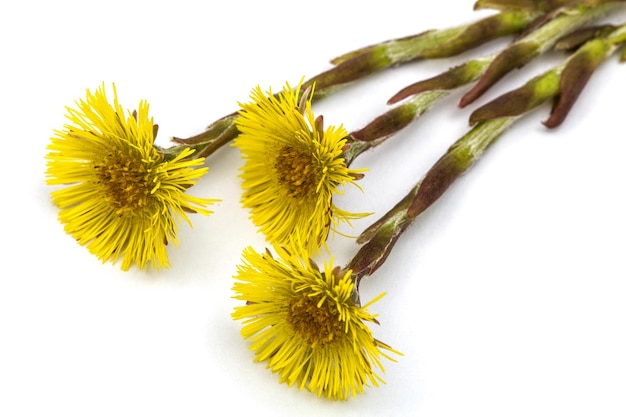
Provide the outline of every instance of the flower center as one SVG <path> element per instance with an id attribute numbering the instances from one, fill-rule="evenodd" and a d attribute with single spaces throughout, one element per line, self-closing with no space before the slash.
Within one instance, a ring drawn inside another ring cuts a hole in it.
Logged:
<path id="1" fill-rule="evenodd" d="M 303 297 L 290 304 L 287 320 L 299 335 L 305 339 L 311 346 L 315 346 L 319 345 L 323 346 L 331 342 L 344 333 L 344 326 L 339 319 L 339 315 L 336 309 L 331 307 L 330 303 L 325 303 L 318 307 L 317 301 L 308 297 Z"/>
<path id="2" fill-rule="evenodd" d="M 314 160 L 309 152 L 303 151 L 289 145 L 285 145 L 279 152 L 274 166 L 277 172 L 279 184 L 284 187 L 288 195 L 293 198 L 298 199 L 305 198 L 310 195 L 315 191 L 317 184 L 317 176 L 315 170 Z"/>
<path id="3" fill-rule="evenodd" d="M 135 210 L 148 204 L 148 197 L 150 194 L 150 173 L 148 168 L 138 160 L 129 157 L 119 150 L 114 150 L 105 157 L 100 163 L 95 165 L 99 182 L 103 188 L 105 194 L 104 199 L 115 209 L 117 214 L 122 215 Z"/>

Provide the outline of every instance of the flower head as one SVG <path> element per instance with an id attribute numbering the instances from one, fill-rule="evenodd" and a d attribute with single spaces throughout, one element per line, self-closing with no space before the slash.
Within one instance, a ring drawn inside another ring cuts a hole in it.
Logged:
<path id="1" fill-rule="evenodd" d="M 362 392 L 367 385 L 377 386 L 382 380 L 374 368 L 384 371 L 381 361 L 381 356 L 391 359 L 383 350 L 399 353 L 375 338 L 366 323 L 376 322 L 375 316 L 367 312 L 367 307 L 382 297 L 383 293 L 362 308 L 355 299 L 355 285 L 350 272 L 332 268 L 332 262 L 326 263 L 322 272 L 307 256 L 302 247 L 299 254 L 292 254 L 281 248 L 276 248 L 281 259 L 274 258 L 270 253 L 260 254 L 249 248 L 244 251 L 244 264 L 239 266 L 234 289 L 237 299 L 246 301 L 246 305 L 235 308 L 232 318 L 243 321 L 242 336 L 251 341 L 250 349 L 255 352 L 256 361 L 267 361 L 269 369 L 280 374 L 280 381 L 303 388 L 330 399 L 343 400 Z"/>
<path id="2" fill-rule="evenodd" d="M 185 192 L 196 180 L 207 172 L 202 159 L 190 159 L 193 150 L 186 149 L 168 161 L 154 145 L 157 127 L 148 115 L 148 103 L 141 101 L 137 112 L 126 113 L 118 102 L 115 86 L 113 86 L 113 105 L 109 102 L 103 85 L 93 93 L 87 91 L 86 100 L 77 100 L 77 109 L 67 108 L 70 123 L 65 125 L 64 130 L 55 132 L 48 147 L 46 176 L 48 185 L 67 185 L 51 193 L 53 201 L 60 209 L 59 219 L 64 225 L 66 231 L 104 262 L 122 257 L 122 269 L 126 270 L 134 263 L 141 268 L 148 267 L 161 268 L 169 265 L 166 246 L 169 241 L 177 244 L 177 220 L 183 219 L 190 224 L 187 212 L 211 213 L 203 207 L 216 200 L 188 196 Z"/>
<path id="3" fill-rule="evenodd" d="M 244 207 L 251 209 L 251 219 L 272 244 L 284 245 L 295 234 L 305 245 L 309 253 L 315 253 L 325 242 L 329 232 L 342 221 L 363 217 L 365 215 L 346 212 L 335 207 L 332 201 L 333 195 L 341 192 L 340 187 L 352 183 L 361 176 L 358 171 L 348 169 L 342 154 L 348 132 L 341 126 L 323 129 L 323 118 L 315 118 L 311 108 L 312 95 L 308 90 L 301 94 L 299 85 L 295 90 L 287 84 L 281 93 L 273 95 L 271 91 L 264 94 L 259 87 L 253 90 L 250 103 L 241 104 L 240 116 L 236 122 L 240 134 L 233 143 L 241 152 L 245 161 L 241 175 L 244 190 L 242 201 Z"/>

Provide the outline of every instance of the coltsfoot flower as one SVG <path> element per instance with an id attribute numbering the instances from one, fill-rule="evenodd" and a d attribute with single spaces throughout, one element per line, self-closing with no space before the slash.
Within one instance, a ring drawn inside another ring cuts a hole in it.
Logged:
<path id="1" fill-rule="evenodd" d="M 240 134 L 234 141 L 245 161 L 241 175 L 244 190 L 242 198 L 243 207 L 251 209 L 251 220 L 273 245 L 284 245 L 294 236 L 304 243 L 309 253 L 315 253 L 325 242 L 330 231 L 341 222 L 365 216 L 341 210 L 333 204 L 333 195 L 341 193 L 343 185 L 350 184 L 362 176 L 361 171 L 348 169 L 342 154 L 348 132 L 342 126 L 323 128 L 323 118 L 315 118 L 311 108 L 312 91 L 308 90 L 301 94 L 300 85 L 294 90 L 287 83 L 282 92 L 274 96 L 270 90 L 265 95 L 258 86 L 251 94 L 252 103 L 241 104 L 240 117 L 235 121 Z"/>
<path id="2" fill-rule="evenodd" d="M 374 338 L 368 323 L 378 323 L 373 315 L 368 312 L 368 307 L 383 296 L 383 293 L 366 305 L 360 306 L 356 298 L 355 284 L 350 272 L 332 267 L 332 260 L 325 264 L 322 272 L 306 255 L 302 246 L 299 254 L 293 254 L 282 248 L 276 248 L 279 258 L 274 258 L 270 252 L 260 254 L 249 248 L 243 252 L 244 263 L 239 266 L 234 286 L 235 298 L 246 301 L 246 305 L 235 307 L 232 317 L 243 322 L 242 336 L 251 342 L 250 348 L 256 355 L 255 362 L 267 361 L 267 367 L 280 374 L 280 382 L 305 388 L 321 396 L 336 400 L 344 400 L 363 392 L 365 386 L 377 386 L 382 380 L 376 372 L 376 367 L 384 372 L 380 357 L 395 360 L 384 352 L 400 353 Z"/>
<path id="3" fill-rule="evenodd" d="M 142 100 L 136 112 L 126 112 L 118 102 L 115 86 L 113 86 L 113 105 L 107 99 L 104 84 L 93 93 L 87 91 L 85 100 L 77 100 L 77 109 L 67 108 L 69 123 L 60 131 L 56 131 L 48 147 L 46 176 L 48 185 L 66 185 L 50 193 L 53 201 L 59 208 L 59 219 L 64 225 L 65 230 L 101 260 L 114 262 L 122 256 L 121 269 L 128 270 L 132 263 L 143 269 L 150 266 L 156 269 L 169 266 L 166 246 L 169 242 L 177 244 L 177 221 L 183 219 L 191 224 L 186 212 L 196 212 L 206 215 L 212 213 L 204 207 L 217 200 L 194 197 L 185 193 L 186 189 L 195 184 L 196 180 L 207 172 L 202 159 L 191 159 L 192 150 L 186 149 L 167 160 L 154 144 L 157 128 L 148 114 L 148 103 Z"/>

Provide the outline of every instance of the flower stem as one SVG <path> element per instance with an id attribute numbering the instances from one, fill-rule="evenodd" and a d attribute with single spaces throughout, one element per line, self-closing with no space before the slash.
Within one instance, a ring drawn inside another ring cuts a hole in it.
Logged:
<path id="1" fill-rule="evenodd" d="M 498 38 L 515 34 L 527 28 L 541 13 L 535 10 L 507 10 L 471 23 L 445 29 L 427 31 L 413 36 L 390 40 L 353 51 L 332 60 L 334 67 L 315 76 L 303 83 L 302 90 L 315 85 L 315 100 L 319 100 L 346 85 L 367 76 L 404 63 L 416 60 L 454 56 L 461 53 Z M 207 157 L 236 136 L 238 132 L 231 128 L 238 116 L 236 112 L 221 118 L 214 122 L 203 132 L 188 138 L 173 137 L 172 141 L 177 144 L 168 150 L 162 150 L 166 158 L 180 153 L 180 148 L 191 147 L 197 150 L 194 157 L 202 156 Z"/>
<path id="2" fill-rule="evenodd" d="M 429 207 L 448 189 L 450 185 L 474 164 L 488 147 L 498 139 L 504 131 L 512 125 L 520 116 L 514 116 L 495 119 L 479 123 L 464 136 L 455 142 L 398 204 L 368 228 L 358 237 L 357 242 L 363 245 L 350 262 L 346 268 L 352 270 L 354 276 L 358 283 L 363 276 L 370 275 L 384 263 L 400 235 L 410 226 L 415 219 Z"/>
<path id="3" fill-rule="evenodd" d="M 335 67 L 316 76 L 305 82 L 304 86 L 316 84 L 316 97 L 319 99 L 346 84 L 357 80 L 365 76 L 396 65 L 421 59 L 428 59 L 454 56 L 474 48 L 495 39 L 517 33 L 525 29 L 541 14 L 537 11 L 519 10 L 508 10 L 479 20 L 473 23 L 440 30 L 431 30 L 412 36 L 387 41 L 356 50 L 331 60 Z"/>

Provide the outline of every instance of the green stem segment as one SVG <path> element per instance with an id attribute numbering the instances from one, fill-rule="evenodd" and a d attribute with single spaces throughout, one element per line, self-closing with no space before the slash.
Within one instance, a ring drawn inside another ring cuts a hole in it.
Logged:
<path id="1" fill-rule="evenodd" d="M 581 5 L 586 6 L 596 6 L 602 4 L 619 1 L 621 0 L 543 0 L 539 1 L 535 0 L 478 0 L 475 4 L 474 8 L 477 9 L 485 9 L 483 8 L 495 9 L 503 11 L 508 10 L 522 10 L 548 12 L 563 7 L 568 7 Z"/>
<path id="2" fill-rule="evenodd" d="M 493 58 L 492 56 L 472 60 L 451 69 L 439 75 L 413 84 L 403 89 L 392 97 L 388 102 L 392 103 L 406 99 L 405 101 L 376 118 L 364 127 L 349 134 L 344 152 L 347 167 L 362 153 L 377 146 L 410 124 L 439 101 L 449 95 L 452 91 L 477 79 L 482 75 Z"/>
<path id="3" fill-rule="evenodd" d="M 320 98 L 346 84 L 390 67 L 420 59 L 428 59 L 454 56 L 498 38 L 515 34 L 525 29 L 541 14 L 537 11 L 521 10 L 508 10 L 479 20 L 473 23 L 446 29 L 428 31 L 412 36 L 391 40 L 356 50 L 336 58 L 332 62 L 335 67 L 312 78 L 306 82 L 305 86 L 316 84 L 316 96 Z"/>
<path id="4" fill-rule="evenodd" d="M 366 151 L 381 144 L 387 139 L 410 124 L 434 104 L 445 97 L 450 93 L 448 90 L 435 90 L 422 93 L 391 109 L 378 117 L 361 129 L 353 132 L 348 135 L 346 144 L 343 155 L 345 160 L 346 166 L 350 166 L 357 157 Z"/>

